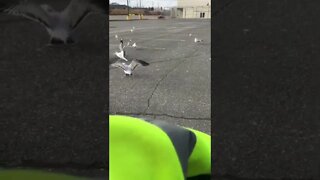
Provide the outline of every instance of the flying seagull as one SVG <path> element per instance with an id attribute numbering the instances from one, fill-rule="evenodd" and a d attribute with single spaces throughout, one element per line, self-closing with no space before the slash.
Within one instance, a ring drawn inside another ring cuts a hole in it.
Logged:
<path id="1" fill-rule="evenodd" d="M 194 40 L 195 43 L 200 42 L 204 41 L 203 40 L 196 38 Z"/>
<path id="2" fill-rule="evenodd" d="M 56 11 L 50 6 L 46 4 L 38 4 L 30 0 L 20 0 L 15 3 L 7 4 L 0 11 L 12 15 L 21 16 L 34 21 L 38 22 L 43 25 L 46 29 L 50 36 L 50 44 L 65 44 L 74 43 L 72 36 L 73 32 L 78 26 L 88 15 L 92 13 L 96 13 L 107 14 L 106 9 L 106 2 L 99 0 L 70 0 L 69 4 L 64 10 L 60 11 Z"/>
<path id="3" fill-rule="evenodd" d="M 133 74 L 134 69 L 140 65 L 143 66 L 147 66 L 150 64 L 144 61 L 140 60 L 133 59 L 135 60 L 133 60 L 129 63 L 124 62 L 121 60 L 116 61 L 116 62 L 110 65 L 113 67 L 115 67 L 119 68 L 123 70 L 126 76 L 132 76 Z"/>
<path id="4" fill-rule="evenodd" d="M 128 61 L 125 57 L 125 52 L 123 48 L 124 48 L 123 45 L 123 41 L 121 38 L 119 46 L 120 52 L 115 52 L 115 55 L 121 59 L 126 60 L 124 61 Z"/>

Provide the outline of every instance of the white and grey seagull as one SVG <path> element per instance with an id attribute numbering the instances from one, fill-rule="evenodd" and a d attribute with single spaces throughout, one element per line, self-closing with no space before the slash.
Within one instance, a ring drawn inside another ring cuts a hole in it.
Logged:
<path id="1" fill-rule="evenodd" d="M 123 44 L 123 40 L 121 38 L 119 46 L 120 52 L 115 52 L 115 55 L 121 59 L 127 61 L 129 60 L 125 58 L 125 53 Z"/>
<path id="2" fill-rule="evenodd" d="M 199 42 L 203 42 L 203 40 L 198 38 L 195 38 L 194 41 L 195 43 Z"/>
<path id="3" fill-rule="evenodd" d="M 9 14 L 18 16 L 22 16 L 28 19 L 38 22 L 43 25 L 46 29 L 50 36 L 50 44 L 65 44 L 74 43 L 72 36 L 74 31 L 78 26 L 89 14 L 96 13 L 107 14 L 106 9 L 106 2 L 101 0 L 70 0 L 69 4 L 64 10 L 60 11 L 55 10 L 47 4 L 39 4 L 30 0 L 20 0 L 13 3 L 11 2 L 7 4 L 2 8 L 2 12 Z"/>
<path id="4" fill-rule="evenodd" d="M 115 63 L 111 64 L 112 67 L 116 67 L 122 69 L 124 72 L 126 76 L 132 76 L 133 74 L 133 70 L 134 72 L 135 68 L 141 65 L 142 66 L 147 66 L 150 64 L 144 61 L 135 59 L 130 62 L 125 62 L 121 60 L 116 61 Z"/>
<path id="5" fill-rule="evenodd" d="M 128 41 L 126 46 L 123 47 L 129 47 L 131 42 L 133 41 L 131 40 Z"/>

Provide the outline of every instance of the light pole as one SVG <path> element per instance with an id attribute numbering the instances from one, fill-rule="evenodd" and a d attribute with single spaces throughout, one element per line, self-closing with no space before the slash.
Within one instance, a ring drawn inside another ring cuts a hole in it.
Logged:
<path id="1" fill-rule="evenodd" d="M 129 16 L 129 0 L 127 0 L 127 4 L 128 12 L 128 18 Z"/>

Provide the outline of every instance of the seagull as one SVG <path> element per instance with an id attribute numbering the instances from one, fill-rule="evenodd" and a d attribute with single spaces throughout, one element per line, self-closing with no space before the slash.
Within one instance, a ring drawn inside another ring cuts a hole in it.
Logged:
<path id="1" fill-rule="evenodd" d="M 116 67 L 122 69 L 124 72 L 126 76 L 132 76 L 133 74 L 134 69 L 140 65 L 143 66 L 147 66 L 150 64 L 146 62 L 141 60 L 139 60 L 135 59 L 130 62 L 131 63 L 126 63 L 121 60 L 116 61 L 115 63 L 111 64 L 112 67 Z"/>
<path id="2" fill-rule="evenodd" d="M 132 46 L 132 47 L 136 47 L 136 43 L 135 42 Z"/>
<path id="3" fill-rule="evenodd" d="M 118 39 L 118 35 L 116 33 L 115 38 Z"/>
<path id="4" fill-rule="evenodd" d="M 67 44 L 74 43 L 72 36 L 74 31 L 78 26 L 88 15 L 92 13 L 96 13 L 107 14 L 106 9 L 105 2 L 100 0 L 70 0 L 69 4 L 65 9 L 61 11 L 57 11 L 47 4 L 43 4 L 39 5 L 31 0 L 19 0 L 18 2 L 11 4 L 6 4 L 4 8 L 1 8 L 2 12 L 6 13 L 10 15 L 21 16 L 39 23 L 45 27 L 47 31 L 50 36 L 50 44 Z"/>
<path id="5" fill-rule="evenodd" d="M 115 55 L 121 59 L 126 60 L 124 61 L 128 61 L 125 57 L 125 52 L 123 48 L 123 41 L 121 38 L 119 46 L 120 52 L 115 52 Z"/>
<path id="6" fill-rule="evenodd" d="M 131 32 L 133 32 L 133 29 L 130 29 Z"/>
<path id="7" fill-rule="evenodd" d="M 130 45 L 131 40 L 127 42 L 127 46 L 131 46 Z"/>
<path id="8" fill-rule="evenodd" d="M 203 40 L 196 38 L 194 40 L 195 43 L 200 42 L 204 41 Z"/>

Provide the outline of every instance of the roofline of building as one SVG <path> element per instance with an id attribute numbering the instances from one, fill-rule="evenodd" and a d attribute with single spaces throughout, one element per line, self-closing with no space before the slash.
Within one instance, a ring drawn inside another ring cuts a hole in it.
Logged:
<path id="1" fill-rule="evenodd" d="M 211 6 L 176 6 L 171 8 L 189 8 L 202 7 L 207 7 L 211 8 Z"/>

